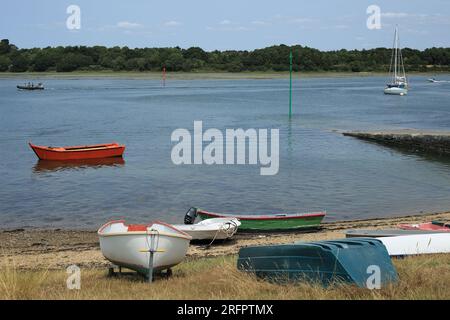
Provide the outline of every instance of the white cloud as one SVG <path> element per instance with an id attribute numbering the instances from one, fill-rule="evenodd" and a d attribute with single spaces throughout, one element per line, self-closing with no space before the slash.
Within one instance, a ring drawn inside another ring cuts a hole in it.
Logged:
<path id="1" fill-rule="evenodd" d="M 335 25 L 334 28 L 337 29 L 346 29 L 351 28 L 347 25 L 341 25 L 343 24 L 339 25 Z"/>
<path id="2" fill-rule="evenodd" d="M 180 26 L 182 23 L 178 21 L 172 20 L 170 21 L 168 21 L 164 23 L 164 26 L 169 27 L 173 27 Z"/>
<path id="3" fill-rule="evenodd" d="M 390 22 L 388 23 L 383 22 L 383 27 L 390 26 L 398 22 L 398 20 L 401 20 L 401 24 L 403 27 L 408 25 L 412 26 L 417 25 L 427 26 L 434 25 L 446 26 L 450 24 L 450 16 L 437 13 L 431 14 L 410 13 L 400 12 L 385 12 L 380 14 L 385 20 Z"/>
<path id="4" fill-rule="evenodd" d="M 246 31 L 250 30 L 250 28 L 242 25 L 241 23 L 232 21 L 231 21 L 227 19 L 221 21 L 215 26 L 208 26 L 207 25 L 206 30 L 211 31 Z"/>
<path id="5" fill-rule="evenodd" d="M 118 22 L 117 25 L 118 28 L 127 29 L 133 29 L 142 27 L 142 25 L 138 23 L 126 21 L 120 21 L 122 22 Z"/>
<path id="6" fill-rule="evenodd" d="M 401 12 L 382 12 L 381 15 L 381 17 L 390 18 L 404 18 L 409 17 L 412 15 L 407 13 Z"/>
<path id="7" fill-rule="evenodd" d="M 419 14 L 412 13 L 398 12 L 382 12 L 381 15 L 381 17 L 388 18 L 418 18 L 423 19 L 432 18 L 439 15 Z"/>
<path id="8" fill-rule="evenodd" d="M 261 26 L 269 25 L 271 23 L 265 22 L 267 21 L 256 20 L 251 22 L 252 25 Z"/>
<path id="9" fill-rule="evenodd" d="M 247 31 L 252 30 L 249 28 L 244 26 L 236 25 L 223 25 L 216 27 L 212 26 L 208 26 L 207 25 L 206 30 L 211 31 L 235 31 L 233 32 L 240 31 Z"/>
<path id="10" fill-rule="evenodd" d="M 287 22 L 294 24 L 302 24 L 307 23 L 316 22 L 316 20 L 311 18 L 294 18 L 292 19 L 291 19 Z"/>

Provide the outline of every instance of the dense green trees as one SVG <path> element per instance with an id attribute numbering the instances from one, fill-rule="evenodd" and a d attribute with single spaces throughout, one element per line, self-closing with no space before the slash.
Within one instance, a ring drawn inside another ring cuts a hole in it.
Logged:
<path id="1" fill-rule="evenodd" d="M 141 48 L 131 49 L 127 47 L 117 47 L 107 48 L 103 46 L 88 47 L 84 46 L 51 47 L 26 49 L 19 49 L 4 38 L 0 43 L 0 71 L 22 72 L 27 71 L 33 71 L 42 72 L 46 71 L 69 72 L 78 70 L 85 71 L 101 70 L 128 71 L 160 71 L 164 66 L 169 71 L 227 71 L 231 72 L 252 71 L 289 71 L 289 50 L 293 50 L 293 71 L 334 71 L 339 72 L 386 71 L 389 67 L 391 50 L 387 48 L 379 48 L 368 50 L 349 50 L 323 51 L 299 45 L 293 46 L 279 45 L 251 51 L 238 51 L 232 50 L 207 52 L 198 47 L 183 49 L 178 47 L 170 48 Z M 450 48 L 430 48 L 422 51 L 406 48 L 402 51 L 407 71 L 450 71 Z"/>
<path id="2" fill-rule="evenodd" d="M 9 68 L 11 64 L 11 60 L 6 56 L 2 55 L 0 55 L 0 72 L 8 71 Z"/>

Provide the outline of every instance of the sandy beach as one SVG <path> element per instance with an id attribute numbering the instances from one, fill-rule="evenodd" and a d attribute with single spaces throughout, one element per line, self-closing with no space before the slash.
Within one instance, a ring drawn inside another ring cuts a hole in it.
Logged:
<path id="1" fill-rule="evenodd" d="M 12 265 L 20 269 L 49 269 L 60 270 L 70 265 L 75 264 L 83 268 L 92 269 L 106 268 L 109 264 L 103 257 L 100 250 L 96 231 L 88 230 L 36 229 L 15 229 L 0 231 L 0 264 Z M 297 240 L 310 241 L 341 238 L 345 237 L 345 231 L 351 229 L 380 229 L 395 228 L 398 223 L 411 223 L 435 220 L 450 221 L 450 212 L 442 212 L 419 215 L 414 215 L 398 217 L 324 223 L 322 229 L 316 232 L 304 233 L 297 232 L 281 233 L 259 233 L 237 234 L 232 240 L 215 244 L 207 248 L 207 243 L 192 243 L 188 252 L 188 258 L 193 259 L 233 255 L 237 253 L 240 248 L 247 246 L 289 243 Z"/>

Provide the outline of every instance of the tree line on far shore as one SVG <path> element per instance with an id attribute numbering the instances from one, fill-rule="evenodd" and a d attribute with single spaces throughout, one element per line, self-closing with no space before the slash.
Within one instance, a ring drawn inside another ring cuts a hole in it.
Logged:
<path id="1" fill-rule="evenodd" d="M 241 50 L 212 51 L 208 52 L 198 47 L 183 49 L 178 47 L 168 48 L 139 48 L 131 49 L 127 47 L 82 46 L 50 47 L 42 48 L 20 49 L 10 43 L 8 39 L 2 39 L 0 43 L 0 72 L 40 72 L 53 71 L 60 72 L 113 70 L 114 71 L 160 71 L 165 67 L 167 71 L 219 71 L 232 72 L 255 71 L 289 71 L 289 50 L 293 52 L 293 71 L 354 72 L 384 72 L 389 68 L 392 51 L 390 48 L 378 48 L 367 50 L 347 50 L 323 51 L 299 45 L 290 46 L 282 45 L 277 45 L 251 51 Z M 405 67 L 409 71 L 450 71 L 450 48 L 433 48 L 421 50 L 406 48 L 402 49 Z"/>

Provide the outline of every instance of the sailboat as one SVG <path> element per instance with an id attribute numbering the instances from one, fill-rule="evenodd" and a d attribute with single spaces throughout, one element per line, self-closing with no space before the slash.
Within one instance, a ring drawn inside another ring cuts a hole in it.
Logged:
<path id="1" fill-rule="evenodd" d="M 408 90 L 408 83 L 404 67 L 403 59 L 401 51 L 399 44 L 398 27 L 396 25 L 395 31 L 393 48 L 391 60 L 389 74 L 390 72 L 390 82 L 386 86 L 384 90 L 384 94 L 399 95 L 403 96 L 407 94 Z"/>

